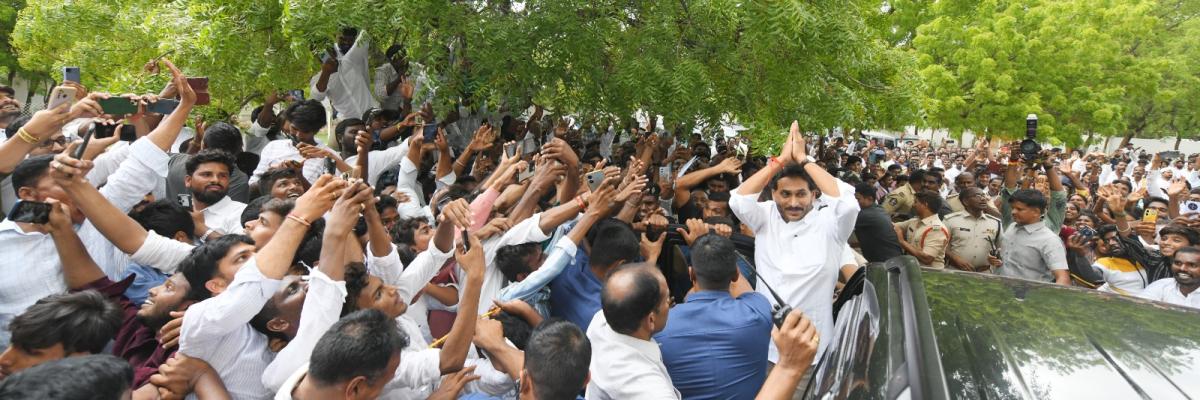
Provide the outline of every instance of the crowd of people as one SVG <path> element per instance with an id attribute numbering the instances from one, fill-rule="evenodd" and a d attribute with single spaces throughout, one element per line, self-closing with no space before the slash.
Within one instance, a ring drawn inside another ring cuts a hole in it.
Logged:
<path id="1" fill-rule="evenodd" d="M 1081 287 L 1200 308 L 1200 159 L 1123 148 L 1112 154 L 1051 150 L 1025 155 L 1017 145 L 980 141 L 970 148 L 808 136 L 794 122 L 778 153 L 759 157 L 746 139 L 663 131 L 653 116 L 645 125 L 585 126 L 535 107 L 531 113 L 463 104 L 446 115 L 435 115 L 427 100 L 437 95 L 421 66 L 406 62 L 402 46 L 391 46 L 370 82 L 366 34 L 345 28 L 307 90 L 268 94 L 243 131 L 235 121 L 187 124 L 199 96 L 182 72 L 164 58 L 172 80 L 158 95 L 123 95 L 139 107 L 135 114 L 107 115 L 101 103 L 117 95 L 88 91 L 80 82 L 65 82 L 77 98 L 26 117 L 10 89 L 0 86 L 0 164 L 5 220 L 0 225 L 0 398 L 401 399 L 498 398 L 550 399 L 707 398 L 791 398 L 811 379 L 812 367 L 834 343 L 834 293 L 864 265 L 910 254 L 922 265 Z M 175 110 L 162 114 L 147 111 L 163 99 L 179 99 Z"/>

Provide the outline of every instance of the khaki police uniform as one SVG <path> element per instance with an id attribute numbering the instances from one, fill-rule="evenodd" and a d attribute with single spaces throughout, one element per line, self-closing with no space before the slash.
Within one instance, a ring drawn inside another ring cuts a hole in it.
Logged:
<path id="1" fill-rule="evenodd" d="M 945 268 L 945 255 L 950 234 L 936 213 L 926 218 L 922 219 L 913 218 L 895 225 L 902 228 L 905 235 L 904 239 L 911 245 L 919 249 L 927 255 L 934 256 L 930 264 L 921 266 L 939 269 Z"/>
<path id="2" fill-rule="evenodd" d="M 1000 247 L 1001 222 L 999 218 L 982 212 L 980 217 L 975 217 L 964 210 L 947 215 L 944 224 L 950 233 L 949 252 L 954 254 L 963 259 L 977 271 L 990 271 L 991 267 L 987 260 L 992 249 Z"/>
<path id="3" fill-rule="evenodd" d="M 960 212 L 966 210 L 959 198 L 961 196 L 957 193 L 947 197 L 946 203 L 952 212 Z"/>
<path id="4" fill-rule="evenodd" d="M 882 206 L 887 213 L 894 218 L 898 215 L 913 216 L 912 206 L 915 200 L 915 193 L 911 185 L 907 184 L 894 190 L 885 197 Z"/>

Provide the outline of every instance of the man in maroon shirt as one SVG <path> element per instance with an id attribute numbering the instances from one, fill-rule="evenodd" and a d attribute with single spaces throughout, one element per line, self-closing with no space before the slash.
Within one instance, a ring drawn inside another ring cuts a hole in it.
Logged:
<path id="1" fill-rule="evenodd" d="M 226 286 L 218 282 L 230 282 L 242 260 L 253 255 L 253 240 L 244 235 L 226 235 L 195 248 L 177 267 L 177 271 L 162 284 L 151 289 L 147 299 L 139 309 L 123 294 L 136 277 L 132 275 L 118 283 L 110 280 L 94 262 L 75 233 L 68 214 L 56 202 L 52 209 L 49 227 L 64 268 L 63 275 L 70 291 L 95 290 L 119 305 L 122 311 L 122 323 L 114 338 L 113 354 L 129 361 L 134 369 L 133 388 L 141 387 L 175 351 L 176 345 L 172 341 L 161 345 L 157 332 L 175 317 L 170 313 L 184 311 L 188 306 L 218 294 Z"/>

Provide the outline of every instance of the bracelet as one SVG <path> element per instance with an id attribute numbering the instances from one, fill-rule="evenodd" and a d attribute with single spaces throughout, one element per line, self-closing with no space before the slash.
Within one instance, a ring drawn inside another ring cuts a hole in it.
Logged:
<path id="1" fill-rule="evenodd" d="M 40 141 L 39 139 L 32 135 L 23 127 L 17 130 L 18 131 L 16 136 L 26 143 L 32 145 L 37 145 Z"/>
<path id="2" fill-rule="evenodd" d="M 288 213 L 287 218 L 301 224 L 302 225 L 306 227 L 311 227 L 311 223 L 307 220 L 302 217 L 292 214 Z"/>
<path id="3" fill-rule="evenodd" d="M 586 205 L 582 199 L 582 195 L 578 195 L 575 199 L 581 210 L 586 210 L 587 206 Z"/>

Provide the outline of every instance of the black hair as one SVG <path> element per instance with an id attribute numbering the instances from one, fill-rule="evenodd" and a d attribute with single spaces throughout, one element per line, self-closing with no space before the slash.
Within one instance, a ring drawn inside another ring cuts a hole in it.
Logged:
<path id="1" fill-rule="evenodd" d="M 146 230 L 153 231 L 161 236 L 172 238 L 178 232 L 184 232 L 189 239 L 195 239 L 195 224 L 188 210 L 174 201 L 164 199 L 149 203 L 139 210 L 132 211 L 129 216 L 136 221 Z"/>
<path id="2" fill-rule="evenodd" d="M 855 193 L 871 199 L 875 199 L 877 195 L 875 185 L 864 183 L 859 183 L 854 186 Z"/>
<path id="3" fill-rule="evenodd" d="M 1179 224 L 1168 224 L 1161 229 L 1158 234 L 1160 238 L 1168 234 L 1172 234 L 1184 237 L 1190 246 L 1200 244 L 1200 234 L 1195 229 Z"/>
<path id="4" fill-rule="evenodd" d="M 243 235 L 232 234 L 221 236 L 192 249 L 188 256 L 178 264 L 177 269 L 189 283 L 190 289 L 184 300 L 201 301 L 214 296 L 204 284 L 219 274 L 219 263 L 236 244 L 245 244 L 254 245 L 254 241 L 250 237 Z"/>
<path id="5" fill-rule="evenodd" d="M 352 126 L 359 125 L 365 125 L 364 121 L 360 119 L 356 118 L 348 118 L 341 121 L 335 126 L 335 130 L 336 138 L 340 141 L 345 132 L 345 130 Z"/>
<path id="6" fill-rule="evenodd" d="M 495 265 L 503 274 L 507 281 L 517 282 L 519 274 L 527 274 L 532 273 L 533 269 L 527 264 L 526 259 L 539 249 L 540 244 L 536 242 L 527 243 L 505 246 L 498 249 L 494 258 Z"/>
<path id="7" fill-rule="evenodd" d="M 206 128 L 204 132 L 203 142 L 205 149 L 213 149 L 222 150 L 231 154 L 240 154 L 243 150 L 243 144 L 242 133 L 237 127 L 225 122 L 217 122 Z"/>
<path id="8" fill-rule="evenodd" d="M 727 192 L 716 192 L 708 194 L 708 200 L 715 202 L 729 202 L 731 195 Z M 657 186 L 654 187 L 657 188 Z"/>
<path id="9" fill-rule="evenodd" d="M 343 317 L 321 336 L 311 354 L 308 375 L 319 386 L 329 386 L 343 383 L 360 376 L 365 377 L 368 384 L 374 384 L 383 377 L 392 357 L 399 357 L 402 349 L 408 345 L 408 338 L 398 327 L 395 322 L 380 311 L 371 309 L 357 311 Z"/>
<path id="10" fill-rule="evenodd" d="M 656 276 L 652 273 L 648 264 L 638 263 L 626 263 L 614 269 L 607 278 L 602 291 L 601 299 L 603 315 L 610 326 L 615 332 L 628 335 L 636 331 L 643 320 L 654 311 L 662 300 L 663 295 Z M 614 282 L 626 276 L 631 274 L 629 278 L 630 287 L 614 288 Z M 618 290 L 622 291 L 623 296 L 618 297 L 614 292 Z"/>
<path id="11" fill-rule="evenodd" d="M 713 290 L 724 290 L 728 288 L 732 280 L 737 274 L 737 253 L 736 248 L 731 240 L 722 236 L 710 233 L 702 236 L 691 245 L 691 265 L 695 273 L 699 288 Z"/>
<path id="12" fill-rule="evenodd" d="M 297 102 L 288 107 L 285 113 L 290 124 L 296 129 L 306 133 L 316 133 L 326 125 L 326 111 L 323 105 L 319 102 L 310 99 Z"/>
<path id="13" fill-rule="evenodd" d="M 346 26 L 348 27 L 340 27 L 339 31 L 341 35 L 356 38 L 358 37 L 359 32 L 358 28 Z"/>
<path id="14" fill-rule="evenodd" d="M 12 87 L 6 85 L 0 84 L 0 92 L 5 93 L 10 97 L 16 96 L 15 91 Z"/>
<path id="15" fill-rule="evenodd" d="M 262 212 L 271 212 L 283 217 L 287 216 L 295 206 L 295 199 L 271 199 L 262 204 Z"/>
<path id="16" fill-rule="evenodd" d="M 1169 206 L 1170 202 L 1166 198 L 1158 197 L 1149 197 L 1145 202 L 1146 207 L 1148 207 L 1151 203 L 1155 203 L 1155 202 L 1163 204 L 1165 206 Z"/>
<path id="17" fill-rule="evenodd" d="M 309 267 L 314 267 L 319 259 L 323 240 L 323 234 L 325 223 L 325 219 L 318 219 L 311 222 L 303 238 L 292 259 L 291 265 L 295 266 L 301 263 Z"/>
<path id="18" fill-rule="evenodd" d="M 1021 189 L 1012 193 L 1011 197 L 1009 199 L 1009 203 L 1019 202 L 1028 206 L 1044 211 L 1047 205 L 1047 201 L 1042 193 L 1033 189 Z"/>
<path id="19" fill-rule="evenodd" d="M 633 261 L 640 253 L 640 239 L 629 226 L 622 224 L 610 224 L 599 229 L 591 245 L 591 250 L 589 254 L 589 264 L 599 266 L 609 266 L 621 261 Z M 595 232 L 598 227 L 592 227 Z"/>
<path id="20" fill-rule="evenodd" d="M 1173 259 L 1178 259 L 1181 254 L 1200 254 L 1200 248 L 1193 246 L 1185 246 L 1178 249 L 1174 254 Z"/>
<path id="21" fill-rule="evenodd" d="M 429 224 L 428 220 L 424 217 L 401 218 L 394 226 L 392 233 L 392 239 L 394 243 L 412 246 L 416 246 L 415 235 L 415 231 L 423 224 Z"/>
<path id="22" fill-rule="evenodd" d="M 225 165 L 230 175 L 235 170 L 236 158 L 230 153 L 219 149 L 209 148 L 201 151 L 189 157 L 185 165 L 186 172 L 188 176 L 193 175 L 200 165 L 208 163 L 220 163 Z"/>
<path id="23" fill-rule="evenodd" d="M 375 204 L 375 207 L 378 212 L 381 212 L 386 209 L 391 208 L 398 208 L 399 205 L 398 200 L 391 196 L 379 196 Z"/>
<path id="24" fill-rule="evenodd" d="M 262 207 L 266 202 L 272 199 L 270 196 L 259 196 L 248 203 L 241 214 L 240 220 L 243 227 L 247 222 L 258 219 L 261 213 Z"/>
<path id="25" fill-rule="evenodd" d="M 297 170 L 289 168 L 278 167 L 269 169 L 261 174 L 258 184 L 259 194 L 263 196 L 270 196 L 273 186 L 277 181 L 285 179 L 298 179 L 307 186 L 309 183 L 305 177 Z"/>
<path id="26" fill-rule="evenodd" d="M 502 324 L 503 334 L 512 344 L 520 350 L 526 350 L 533 327 L 526 321 L 521 318 L 505 312 L 501 312 L 492 318 L 498 321 Z"/>
<path id="27" fill-rule="evenodd" d="M 6 135 L 10 138 L 14 135 L 30 121 L 31 121 L 32 117 L 31 115 L 21 115 L 10 121 L 6 129 Z"/>
<path id="28" fill-rule="evenodd" d="M 927 171 L 920 169 L 915 169 L 917 170 L 912 170 L 908 176 L 908 182 L 913 183 L 917 183 L 923 185 L 923 181 Z"/>
<path id="29" fill-rule="evenodd" d="M 80 292 L 50 295 L 41 299 L 10 321 L 8 328 L 11 333 L 11 345 L 28 352 L 61 344 L 64 354 L 83 352 L 98 354 L 102 352 L 109 341 L 113 338 L 122 324 L 122 312 L 120 307 L 95 290 L 88 290 Z"/>
<path id="30" fill-rule="evenodd" d="M 535 396 L 540 399 L 574 399 L 583 388 L 587 380 L 592 352 L 589 339 L 579 327 L 572 323 L 561 319 L 549 319 L 540 324 L 531 334 L 524 356 L 524 368 L 534 385 Z"/>
<path id="31" fill-rule="evenodd" d="M 811 176 L 804 169 L 800 164 L 790 164 L 785 166 L 782 170 L 775 174 L 772 178 L 769 185 L 772 190 L 777 189 L 779 181 L 784 178 L 798 178 L 805 181 L 810 191 L 816 190 L 815 182 Z"/>
<path id="32" fill-rule="evenodd" d="M 351 313 L 359 310 L 357 303 L 357 299 L 368 285 L 370 276 L 365 265 L 360 262 L 351 262 L 346 264 L 344 272 L 344 277 L 347 293 L 340 315 L 344 316 Z"/>
<path id="33" fill-rule="evenodd" d="M 129 390 L 134 378 L 133 369 L 127 361 L 113 355 L 97 354 L 77 357 L 71 357 L 45 362 L 13 374 L 0 382 L 0 398 L 9 399 L 87 400 L 100 399 L 119 399 Z"/>
<path id="34" fill-rule="evenodd" d="M 11 183 L 15 191 L 25 187 L 35 188 L 39 180 L 48 174 L 49 166 L 55 155 L 51 154 L 29 157 L 21 161 L 12 172 L 11 177 Z"/>
<path id="35" fill-rule="evenodd" d="M 932 213 L 937 214 L 942 206 L 942 198 L 938 193 L 928 190 L 923 190 L 921 191 L 917 191 L 914 195 L 916 201 L 926 205 Z"/>

